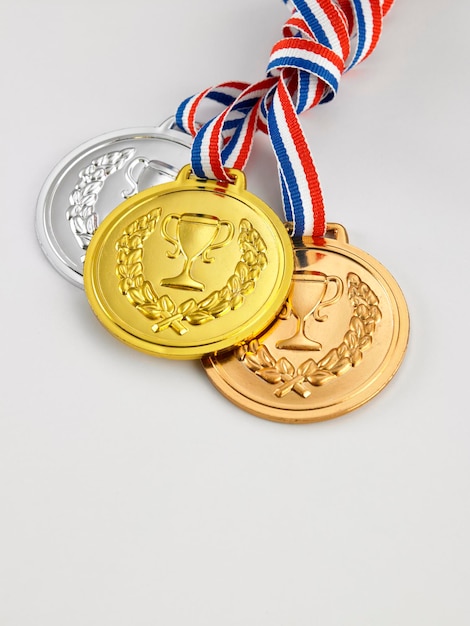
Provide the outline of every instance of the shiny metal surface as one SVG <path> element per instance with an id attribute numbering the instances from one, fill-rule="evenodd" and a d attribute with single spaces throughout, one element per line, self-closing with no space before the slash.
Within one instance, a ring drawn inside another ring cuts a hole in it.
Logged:
<path id="1" fill-rule="evenodd" d="M 125 201 L 107 217 L 94 236 L 86 256 L 84 271 L 85 291 L 93 311 L 107 330 L 129 346 L 156 356 L 177 359 L 194 359 L 213 352 L 229 348 L 257 335 L 274 319 L 282 307 L 290 288 L 294 262 L 292 243 L 285 227 L 276 215 L 263 201 L 247 191 L 245 176 L 239 170 L 229 169 L 231 183 L 199 179 L 191 174 L 191 165 L 182 168 L 175 181 L 146 190 Z"/>
<path id="2" fill-rule="evenodd" d="M 110 132 L 86 142 L 67 155 L 53 170 L 47 179 L 39 195 L 36 212 L 36 230 L 39 242 L 46 256 L 57 271 L 74 284 L 83 288 L 83 263 L 86 250 L 99 223 L 116 207 L 126 199 L 143 190 L 155 185 L 173 180 L 181 168 L 189 162 L 192 138 L 174 127 L 174 118 L 169 118 L 159 126 L 127 129 Z"/>
<path id="3" fill-rule="evenodd" d="M 340 416 L 361 406 L 380 392 L 395 374 L 405 354 L 409 333 L 409 319 L 407 305 L 399 286 L 389 272 L 375 259 L 363 251 L 350 245 L 345 229 L 340 224 L 331 224 L 328 229 L 335 237 L 315 240 L 308 237 L 294 240 L 295 267 L 289 297 L 273 324 L 252 341 L 247 341 L 230 351 L 205 357 L 203 364 L 212 383 L 231 401 L 243 409 L 265 419 L 287 423 L 301 423 L 316 422 Z"/>

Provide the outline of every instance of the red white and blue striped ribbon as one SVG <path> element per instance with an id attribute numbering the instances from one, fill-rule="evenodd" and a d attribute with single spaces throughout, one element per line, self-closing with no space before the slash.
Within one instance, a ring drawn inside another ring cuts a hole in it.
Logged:
<path id="1" fill-rule="evenodd" d="M 374 49 L 381 35 L 383 18 L 395 0 L 282 0 L 292 5 L 293 10 L 283 29 L 283 38 L 274 46 L 268 63 L 266 78 L 252 85 L 241 82 L 223 83 L 186 99 L 178 108 L 176 118 L 178 126 L 195 137 L 191 157 L 193 171 L 199 177 L 230 181 L 226 168 L 243 169 L 249 157 L 256 129 L 268 133 L 277 159 L 286 220 L 293 223 L 293 236 L 311 235 L 318 238 L 324 235 L 326 225 L 323 198 L 316 168 L 298 118 L 300 113 L 335 97 L 342 74 L 366 58 Z M 225 109 L 198 129 L 196 122 L 201 106 L 207 99 L 221 104 Z"/>

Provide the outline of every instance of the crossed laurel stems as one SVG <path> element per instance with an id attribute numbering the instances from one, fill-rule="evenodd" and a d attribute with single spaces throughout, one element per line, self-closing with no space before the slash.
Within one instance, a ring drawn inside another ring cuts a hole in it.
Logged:
<path id="1" fill-rule="evenodd" d="M 353 314 L 350 320 L 349 328 L 339 346 L 332 349 L 318 362 L 311 358 L 300 364 L 297 368 L 285 357 L 276 360 L 267 347 L 256 339 L 238 348 L 238 358 L 252 371 L 266 382 L 278 386 L 273 393 L 281 399 L 292 391 L 307 399 L 311 394 L 311 390 L 306 386 L 306 382 L 315 387 L 323 386 L 360 364 L 363 358 L 363 353 L 371 347 L 376 326 L 381 320 L 381 312 L 378 307 L 379 301 L 375 293 L 354 273 L 347 274 L 348 296 L 353 308 Z"/>
<path id="2" fill-rule="evenodd" d="M 133 306 L 147 318 L 156 322 L 152 327 L 154 333 L 160 332 L 170 327 L 181 336 L 190 330 L 184 321 L 192 325 L 202 325 L 242 306 L 246 296 L 252 292 L 261 273 L 267 265 L 266 246 L 262 238 L 247 219 L 241 219 L 238 240 L 241 257 L 223 289 L 215 291 L 199 302 L 191 298 L 178 305 L 169 295 L 158 296 L 151 283 L 144 278 L 143 259 L 143 243 L 155 230 L 161 215 L 161 207 L 131 223 L 116 244 L 117 256 L 116 273 L 120 280 L 119 288 Z"/>

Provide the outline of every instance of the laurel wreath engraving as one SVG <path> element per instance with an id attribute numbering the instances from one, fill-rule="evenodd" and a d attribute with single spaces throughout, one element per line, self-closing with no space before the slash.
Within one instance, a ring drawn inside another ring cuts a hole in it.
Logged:
<path id="1" fill-rule="evenodd" d="M 307 384 L 316 387 L 325 385 L 361 363 L 365 351 L 371 347 L 375 330 L 382 317 L 377 296 L 355 273 L 349 273 L 347 277 L 348 297 L 353 306 L 353 311 L 348 330 L 339 346 L 330 350 L 325 357 L 318 362 L 311 358 L 300 364 L 297 368 L 285 357 L 276 360 L 266 346 L 255 340 L 240 347 L 237 356 L 253 372 L 269 384 L 278 385 L 273 394 L 280 398 L 293 391 L 305 399 L 312 394 Z"/>
<path id="2" fill-rule="evenodd" d="M 161 214 L 161 207 L 132 223 L 123 234 L 116 244 L 117 253 L 117 262 L 116 273 L 120 280 L 119 285 L 120 291 L 139 312 L 149 319 L 156 322 L 151 329 L 157 333 L 170 327 L 181 336 L 190 330 L 184 321 L 192 325 L 202 325 L 242 306 L 246 296 L 252 292 L 261 273 L 267 265 L 266 246 L 262 238 L 247 219 L 242 219 L 240 223 L 238 241 L 241 257 L 225 286 L 198 302 L 191 298 L 178 305 L 167 294 L 159 297 L 152 285 L 144 276 L 143 263 L 143 243 L 154 231 Z"/>
<path id="3" fill-rule="evenodd" d="M 124 167 L 135 152 L 134 147 L 120 151 L 110 152 L 92 161 L 90 165 L 79 172 L 79 180 L 69 198 L 70 206 L 66 212 L 66 216 L 70 223 L 71 229 L 82 249 L 86 250 L 98 225 L 98 216 L 95 211 L 96 202 L 107 178 Z"/>

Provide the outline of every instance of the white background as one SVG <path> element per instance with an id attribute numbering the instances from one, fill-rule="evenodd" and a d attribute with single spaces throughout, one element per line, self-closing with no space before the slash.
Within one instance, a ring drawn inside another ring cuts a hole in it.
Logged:
<path id="1" fill-rule="evenodd" d="M 135 352 L 111 337 L 94 318 L 83 292 L 66 282 L 45 260 L 34 235 L 34 209 L 40 187 L 54 164 L 79 143 L 113 129 L 154 124 L 168 117 L 183 98 L 221 80 L 259 80 L 288 11 L 279 0 L 198 1 L 122 0 L 1 0 L 1 242 L 0 593 L 0 626 L 417 626 L 468 626 L 470 574 L 469 503 L 470 471 L 469 350 L 469 84 L 468 77 L 470 4 L 458 0 L 399 1 L 385 22 L 384 36 L 373 56 L 343 79 L 337 100 L 301 116 L 318 167 L 327 205 L 327 219 L 345 224 L 352 243 L 376 256 L 395 275 L 408 300 L 413 330 L 405 362 L 390 386 L 366 406 L 343 418 L 307 426 L 287 426 L 260 420 L 231 405 L 210 384 L 198 362 L 170 362 Z M 259 137 L 247 171 L 250 189 L 280 209 L 274 162 L 267 141 Z"/>

